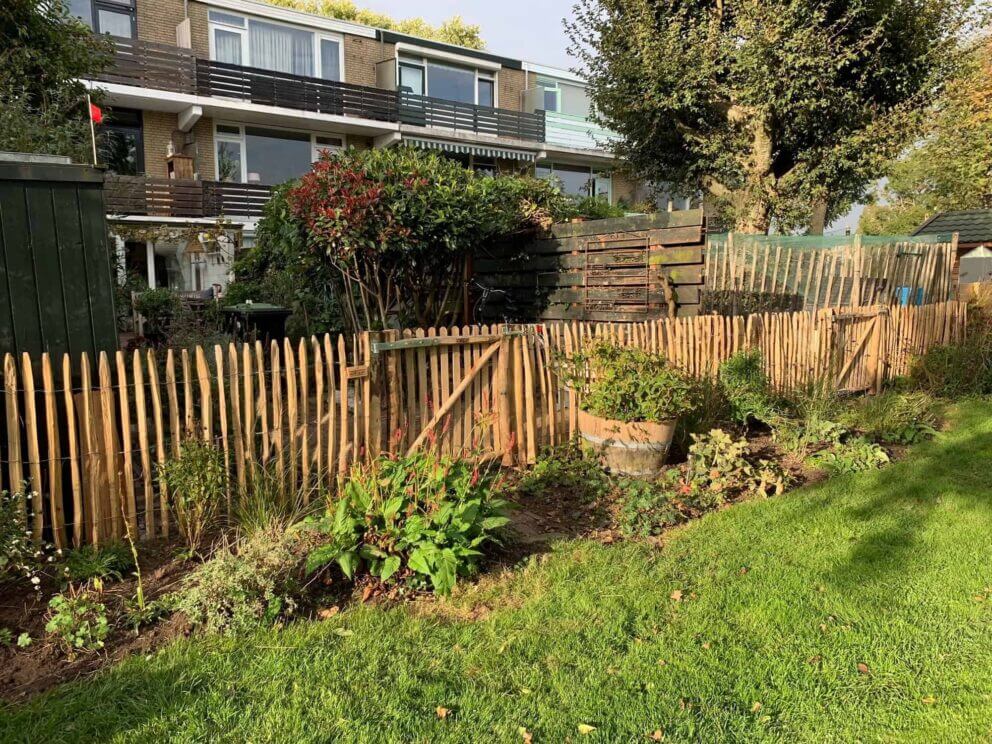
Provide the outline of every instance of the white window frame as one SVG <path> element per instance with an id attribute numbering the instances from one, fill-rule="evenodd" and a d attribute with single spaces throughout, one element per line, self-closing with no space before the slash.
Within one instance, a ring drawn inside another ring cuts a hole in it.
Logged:
<path id="1" fill-rule="evenodd" d="M 340 74 L 338 81 L 345 82 L 345 55 L 344 50 L 345 44 L 344 35 L 335 33 L 322 31 L 315 33 L 315 39 L 314 50 L 316 58 L 314 67 L 318 78 L 325 79 L 323 77 L 321 47 L 321 42 L 325 40 L 335 41 L 338 45 L 338 67 Z"/>
<path id="2" fill-rule="evenodd" d="M 342 151 L 348 147 L 347 134 L 335 132 L 317 132 L 278 126 L 251 124 L 245 124 L 229 121 L 214 121 L 214 162 L 215 168 L 214 179 L 219 181 L 219 159 L 217 155 L 217 143 L 222 142 L 239 144 L 239 151 L 241 167 L 240 183 L 248 183 L 247 178 L 248 170 L 245 129 L 247 126 L 298 134 L 302 133 L 310 135 L 311 163 L 316 162 L 324 150 L 335 152 Z M 326 145 L 320 145 L 316 142 L 318 137 L 330 137 L 339 138 L 342 144 L 338 147 Z M 219 126 L 235 127 L 239 130 L 238 134 L 217 131 Z"/>
<path id="3" fill-rule="evenodd" d="M 606 191 L 604 195 L 607 199 L 608 203 L 613 204 L 613 193 L 612 174 L 607 171 L 599 171 L 593 166 L 588 166 L 589 172 L 589 180 L 586 182 L 591 185 L 591 193 L 586 196 L 599 196 L 599 187 L 605 183 Z M 545 167 L 549 170 L 551 178 L 555 178 L 556 165 L 568 165 L 574 168 L 576 165 L 564 163 L 556 163 L 552 161 L 544 161 L 534 167 Z"/>
<path id="4" fill-rule="evenodd" d="M 441 59 L 426 57 L 421 58 L 408 56 L 402 58 L 398 53 L 395 59 L 395 75 L 397 90 L 400 86 L 400 66 L 405 65 L 419 68 L 423 71 L 424 87 L 423 96 L 430 97 L 430 76 L 428 70 L 428 64 L 463 71 L 470 69 L 474 72 L 473 91 L 473 105 L 479 105 L 479 79 L 490 80 L 493 84 L 493 108 L 499 107 L 499 73 L 495 71 L 456 63 Z"/>
<path id="5" fill-rule="evenodd" d="M 340 73 L 339 82 L 346 82 L 345 55 L 345 39 L 343 34 L 330 31 L 318 30 L 263 17 L 259 17 L 231 11 L 217 11 L 229 16 L 241 18 L 245 25 L 239 26 L 210 19 L 208 10 L 208 29 L 209 53 L 211 61 L 217 61 L 215 38 L 215 29 L 239 33 L 241 40 L 241 65 L 245 67 L 257 67 L 250 58 L 249 25 L 252 20 L 293 29 L 311 34 L 313 41 L 312 48 L 314 57 L 313 66 L 316 79 L 322 79 L 321 40 L 337 41 L 338 46 L 339 68 Z"/>

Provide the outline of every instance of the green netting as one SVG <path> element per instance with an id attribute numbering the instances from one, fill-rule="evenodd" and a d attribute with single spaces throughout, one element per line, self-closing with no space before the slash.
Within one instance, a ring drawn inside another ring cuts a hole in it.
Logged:
<path id="1" fill-rule="evenodd" d="M 951 236 L 943 234 L 912 236 L 795 236 L 725 233 L 708 236 L 705 260 L 705 277 L 701 300 L 702 311 L 732 314 L 785 310 L 810 310 L 885 304 L 917 304 L 947 300 L 951 295 Z"/>

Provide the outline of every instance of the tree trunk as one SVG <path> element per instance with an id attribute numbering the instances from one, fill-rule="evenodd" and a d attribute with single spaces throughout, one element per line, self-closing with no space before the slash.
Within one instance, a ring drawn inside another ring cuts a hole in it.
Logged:
<path id="1" fill-rule="evenodd" d="M 814 201 L 812 206 L 812 210 L 808 233 L 810 235 L 823 235 L 826 226 L 827 204 L 826 200 L 821 198 Z"/>

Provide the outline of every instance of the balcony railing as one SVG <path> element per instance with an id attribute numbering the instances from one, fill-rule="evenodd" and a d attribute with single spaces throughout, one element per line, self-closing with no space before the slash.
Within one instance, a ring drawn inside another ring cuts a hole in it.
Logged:
<path id="1" fill-rule="evenodd" d="M 204 181 L 175 180 L 142 176 L 125 176 L 107 175 L 104 191 L 106 211 L 112 215 L 135 215 L 157 217 L 230 217 L 253 218 L 261 216 L 263 207 L 271 196 L 271 187 L 267 185 Z"/>
<path id="2" fill-rule="evenodd" d="M 393 122 L 540 142 L 544 141 L 545 123 L 543 115 L 467 104 L 370 87 L 200 59 L 186 49 L 140 40 L 114 38 L 115 49 L 114 64 L 97 78 L 109 82 L 181 93 L 228 98 L 304 111 Z"/>
<path id="3" fill-rule="evenodd" d="M 586 149 L 606 149 L 612 141 L 617 138 L 616 133 L 602 127 L 584 117 L 547 111 L 543 113 L 546 119 L 546 142 L 567 147 Z"/>

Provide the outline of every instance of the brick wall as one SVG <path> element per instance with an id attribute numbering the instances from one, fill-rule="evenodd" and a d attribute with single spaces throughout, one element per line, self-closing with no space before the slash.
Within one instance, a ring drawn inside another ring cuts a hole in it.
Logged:
<path id="1" fill-rule="evenodd" d="M 137 26 L 138 38 L 143 40 L 176 45 L 176 26 L 184 19 L 183 0 L 137 0 Z"/>
<path id="2" fill-rule="evenodd" d="M 498 73 L 499 94 L 498 99 L 498 107 L 519 112 L 522 108 L 522 94 L 526 87 L 526 73 L 522 70 L 503 68 Z"/>
<path id="3" fill-rule="evenodd" d="M 178 131 L 176 114 L 161 112 L 143 111 L 143 126 L 145 171 L 150 177 L 167 178 L 166 158 L 170 141 L 174 143 L 177 152 L 181 152 L 194 157 L 194 169 L 202 180 L 211 180 L 215 179 L 214 164 L 213 131 L 213 122 L 211 118 L 205 117 L 200 119 L 189 134 Z"/>
<path id="4" fill-rule="evenodd" d="M 376 82 L 375 64 L 395 56 L 395 45 L 382 43 L 377 40 L 345 34 L 345 82 L 365 86 L 374 87 Z"/>
<path id="5" fill-rule="evenodd" d="M 189 16 L 191 20 L 191 40 L 193 53 L 204 59 L 209 59 L 209 40 L 208 7 L 200 3 L 189 2 Z M 166 0 L 166 2 L 173 2 L 176 0 Z"/>
<path id="6" fill-rule="evenodd" d="M 160 178 L 167 178 L 166 159 L 168 145 L 177 126 L 177 118 L 175 114 L 161 112 L 143 111 L 143 129 L 145 172 L 150 176 Z"/>

